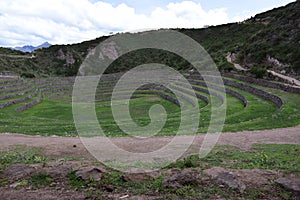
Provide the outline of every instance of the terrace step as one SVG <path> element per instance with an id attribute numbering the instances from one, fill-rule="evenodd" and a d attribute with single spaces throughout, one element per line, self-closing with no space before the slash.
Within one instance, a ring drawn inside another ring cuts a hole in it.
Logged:
<path id="1" fill-rule="evenodd" d="M 282 108 L 283 104 L 283 102 L 281 98 L 275 95 L 269 93 L 263 90 L 250 86 L 240 83 L 223 78 L 224 85 L 234 87 L 242 90 L 260 97 L 269 101 L 270 101 L 275 104 L 278 109 Z M 197 80 L 204 80 L 203 76 L 199 75 L 193 75 L 188 77 L 193 77 L 195 80 L 197 77 Z M 215 78 L 216 79 L 216 83 L 219 79 L 219 77 L 215 77 L 211 76 L 209 78 L 213 83 Z"/>
<path id="2" fill-rule="evenodd" d="M 283 104 L 283 102 L 281 98 L 277 96 L 262 90 L 257 88 L 240 83 L 225 79 L 224 78 L 224 83 L 225 85 L 234 87 L 242 90 L 260 97 L 264 99 L 268 100 L 275 104 L 278 109 L 282 108 Z"/>
<path id="3" fill-rule="evenodd" d="M 17 112 L 22 112 L 42 102 L 43 96 L 41 91 L 40 93 L 40 97 L 37 99 L 28 103 L 27 103 L 24 105 L 15 109 Z"/>
<path id="4" fill-rule="evenodd" d="M 11 105 L 17 104 L 23 102 L 36 96 L 37 96 L 37 95 L 39 91 L 40 90 L 36 89 L 35 92 L 29 95 L 22 98 L 17 99 L 13 100 L 0 104 L 0 109 L 6 108 L 7 107 Z"/>
<path id="5" fill-rule="evenodd" d="M 190 80 L 190 82 L 191 84 L 200 86 L 204 87 L 208 87 L 221 92 L 224 92 L 224 89 L 226 93 L 231 95 L 235 97 L 240 100 L 244 107 L 246 107 L 248 103 L 248 101 L 245 96 L 236 91 L 229 88 L 224 88 L 220 86 L 215 85 L 210 83 L 201 82 L 201 81 Z"/>

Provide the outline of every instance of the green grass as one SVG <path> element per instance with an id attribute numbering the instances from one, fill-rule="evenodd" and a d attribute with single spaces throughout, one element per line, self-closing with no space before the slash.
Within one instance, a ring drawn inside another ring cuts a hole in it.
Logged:
<path id="1" fill-rule="evenodd" d="M 0 170 L 4 170 L 7 167 L 13 164 L 26 164 L 43 163 L 47 160 L 46 156 L 42 154 L 42 150 L 41 148 L 33 147 L 30 148 L 25 146 L 20 145 L 12 149 L 10 149 L 7 151 L 0 151 Z"/>
<path id="2" fill-rule="evenodd" d="M 86 192 L 88 196 L 95 198 L 101 198 L 106 187 L 114 188 L 114 193 L 126 193 L 132 195 L 148 195 L 155 194 L 160 196 L 164 199 L 204 199 L 215 198 L 216 196 L 228 199 L 261 199 L 278 197 L 281 199 L 292 199 L 292 195 L 275 184 L 270 184 L 260 188 L 248 188 L 242 193 L 224 187 L 220 187 L 212 182 L 208 181 L 200 184 L 186 184 L 182 187 L 177 189 L 168 189 L 163 187 L 163 181 L 165 178 L 167 169 L 163 169 L 161 176 L 155 179 L 150 179 L 143 182 L 125 181 L 124 177 L 124 173 L 116 171 L 111 171 L 102 175 L 101 180 L 97 182 L 93 180 L 84 181 L 76 177 L 76 171 L 70 171 L 66 184 L 73 189 Z M 299 156 L 300 149 L 300 145 L 266 144 L 254 145 L 249 151 L 242 151 L 235 147 L 229 146 L 218 146 L 206 157 L 202 159 L 196 156 L 191 156 L 170 165 L 169 167 L 182 169 L 187 168 L 197 168 L 202 170 L 216 166 L 220 166 L 226 168 L 249 169 L 262 169 L 277 170 L 288 173 L 300 174 L 300 160 Z M 7 166 L 16 163 L 21 163 L 28 164 L 44 162 L 46 158 L 42 156 L 40 148 L 31 148 L 20 146 L 18 147 L 1 153 L 0 160 L 2 166 Z M 34 189 L 48 187 L 54 180 L 43 172 L 32 176 L 29 179 L 21 180 L 17 183 L 17 188 L 30 186 Z M 0 185 L 5 186 L 9 180 L 7 179 L 0 179 Z"/>
<path id="3" fill-rule="evenodd" d="M 219 146 L 214 149 L 207 157 L 201 159 L 196 155 L 190 156 L 182 160 L 172 164 L 167 167 L 176 167 L 181 168 L 194 167 L 209 168 L 214 166 L 218 166 L 226 168 L 249 169 L 263 169 L 278 170 L 288 172 L 300 172 L 300 159 L 299 155 L 300 151 L 300 145 L 270 144 L 257 144 L 252 147 L 250 151 L 242 151 L 235 147 L 229 146 Z"/>
<path id="4" fill-rule="evenodd" d="M 255 86 L 278 96 L 283 99 L 284 105 L 281 109 L 277 109 L 273 103 L 236 88 L 228 87 L 240 93 L 246 97 L 248 101 L 248 105 L 244 108 L 241 102 L 231 95 L 227 95 L 226 116 L 223 132 L 236 132 L 246 130 L 258 130 L 279 128 L 296 126 L 300 124 L 300 98 L 299 94 L 294 94 L 263 87 Z M 20 106 L 33 100 L 32 99 L 16 105 L 12 105 L 6 108 L 0 110 L 0 132 L 20 133 L 34 135 L 41 135 L 48 136 L 52 135 L 67 136 L 76 136 L 77 132 L 73 120 L 71 98 L 68 93 L 56 99 L 46 95 L 41 103 L 21 113 L 16 112 L 15 109 Z M 176 134 L 180 123 L 180 108 L 172 103 L 154 95 L 145 95 L 144 97 L 131 100 L 129 106 L 132 119 L 139 126 L 145 126 L 150 123 L 149 110 L 153 105 L 158 104 L 162 105 L 165 109 L 167 113 L 167 121 L 163 128 L 158 135 L 172 135 Z M 107 136 L 114 137 L 127 136 L 119 128 L 114 119 L 111 110 L 110 101 L 105 102 L 97 102 L 95 107 L 99 123 Z M 211 112 L 211 104 L 207 105 L 203 102 L 199 100 L 200 116 L 198 133 L 206 133 L 210 122 Z M 209 98 L 215 102 L 219 106 L 218 101 L 215 97 Z M 189 134 L 189 129 L 183 134 Z M 131 119 L 125 119 L 123 123 L 127 123 L 126 121 Z M 120 104 L 125 103 L 121 99 Z M 193 109 L 190 105 L 189 109 Z M 38 96 L 33 98 L 35 100 Z"/>
<path id="5" fill-rule="evenodd" d="M 177 189 L 168 189 L 163 187 L 163 180 L 167 177 L 165 173 L 167 169 L 164 169 L 161 176 L 155 179 L 150 179 L 144 182 L 124 181 L 124 173 L 116 171 L 113 171 L 102 176 L 101 181 L 97 182 L 92 180 L 86 181 L 77 178 L 74 171 L 70 172 L 69 177 L 69 185 L 74 188 L 81 190 L 89 190 L 89 188 L 95 188 L 95 191 L 102 191 L 105 187 L 110 186 L 114 188 L 114 192 L 119 193 L 128 193 L 132 195 L 143 195 L 159 194 L 164 199 L 206 199 L 220 197 L 228 199 L 270 199 L 279 197 L 281 199 L 292 199 L 292 195 L 288 192 L 276 185 L 271 183 L 263 187 L 257 188 L 247 187 L 243 193 L 223 187 L 220 187 L 209 180 L 202 184 L 186 184 L 182 187 Z M 277 145 L 261 144 L 259 145 L 254 145 L 252 149 L 248 151 L 243 151 L 231 146 L 219 146 L 205 158 L 201 159 L 195 155 L 176 162 L 169 166 L 171 168 L 193 168 L 200 167 L 200 171 L 215 166 L 219 166 L 229 168 L 254 169 L 264 169 L 279 170 L 285 172 L 300 173 L 300 161 L 298 157 L 300 149 L 300 145 Z M 91 192 L 91 196 L 96 195 Z"/>
<path id="6" fill-rule="evenodd" d="M 33 175 L 29 180 L 28 182 L 35 188 L 41 188 L 49 186 L 49 185 L 52 181 L 52 178 L 45 174 L 36 174 L 38 175 Z"/>

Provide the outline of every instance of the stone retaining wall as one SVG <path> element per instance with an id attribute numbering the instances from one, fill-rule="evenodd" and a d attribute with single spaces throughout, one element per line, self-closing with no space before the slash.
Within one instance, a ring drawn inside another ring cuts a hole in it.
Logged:
<path id="1" fill-rule="evenodd" d="M 235 97 L 241 101 L 244 107 L 246 107 L 248 103 L 247 99 L 241 94 L 236 91 L 232 90 L 233 89 L 227 88 L 223 88 L 219 86 L 208 83 L 201 82 L 197 81 L 189 81 L 193 84 L 205 87 L 208 87 L 221 92 L 224 92 L 224 89 L 225 89 L 225 92 L 231 95 Z"/>
<path id="2" fill-rule="evenodd" d="M 29 95 L 22 98 L 10 101 L 0 104 L 0 109 L 2 109 L 11 105 L 20 103 L 32 98 L 36 96 L 37 95 L 39 90 L 37 89 L 35 92 Z"/>
<path id="3" fill-rule="evenodd" d="M 258 96 L 264 99 L 268 100 L 272 102 L 276 105 L 277 108 L 281 108 L 283 106 L 283 102 L 282 99 L 277 96 L 264 91 L 247 85 L 240 83 L 225 79 L 224 78 L 224 83 L 225 85 L 234 87 L 238 88 L 242 90 Z"/>
<path id="4" fill-rule="evenodd" d="M 277 83 L 272 82 L 260 79 L 256 79 L 251 77 L 246 77 L 234 74 L 229 74 L 227 73 L 223 75 L 226 77 L 233 78 L 242 81 L 247 82 L 253 84 L 259 85 L 265 87 L 272 88 L 288 92 L 295 93 L 299 93 L 300 95 L 300 88 L 292 87 L 288 85 Z"/>
<path id="5" fill-rule="evenodd" d="M 173 88 L 174 88 L 174 89 L 184 93 L 192 96 L 196 96 L 198 100 L 199 99 L 202 100 L 207 104 L 211 103 L 210 102 L 209 99 L 205 96 L 201 95 L 198 93 L 196 93 L 187 89 L 175 86 L 175 85 L 170 86 Z"/>

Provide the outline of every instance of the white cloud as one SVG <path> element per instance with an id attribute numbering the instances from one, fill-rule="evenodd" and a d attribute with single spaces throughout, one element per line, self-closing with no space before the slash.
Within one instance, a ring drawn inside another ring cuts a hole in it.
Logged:
<path id="1" fill-rule="evenodd" d="M 205 25 L 215 25 L 229 22 L 230 20 L 226 11 L 224 8 L 205 11 L 200 4 L 190 1 L 184 1 L 180 3 L 170 3 L 164 8 L 155 8 L 149 15 L 137 14 L 134 8 L 130 7 L 125 4 L 114 6 L 110 3 L 100 2 L 93 3 L 87 0 L 1 0 L 0 5 L 0 45 L 9 46 L 14 46 L 28 44 L 36 45 L 46 41 L 54 44 L 71 43 L 78 42 L 94 38 L 113 32 L 127 31 L 146 28 L 199 28 Z"/>

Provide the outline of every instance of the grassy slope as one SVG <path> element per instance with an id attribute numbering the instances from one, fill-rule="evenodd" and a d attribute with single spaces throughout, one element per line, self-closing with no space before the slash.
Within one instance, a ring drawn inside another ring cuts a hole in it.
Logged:
<path id="1" fill-rule="evenodd" d="M 283 99 L 285 103 L 283 108 L 279 110 L 271 103 L 256 96 L 240 91 L 249 101 L 248 107 L 244 108 L 239 100 L 227 94 L 227 115 L 224 128 L 225 131 L 259 130 L 295 126 L 300 124 L 300 107 L 299 109 L 300 100 L 299 95 L 270 89 L 265 89 L 277 95 Z M 52 135 L 73 136 L 77 134 L 74 126 L 72 112 L 72 104 L 65 101 L 71 98 L 66 97 L 58 101 L 54 101 L 46 98 L 43 102 L 19 114 L 14 110 L 21 105 L 13 105 L 0 110 L 0 132 L 9 132 L 31 134 Z M 168 113 L 168 120 L 160 135 L 171 135 L 177 131 L 180 120 L 180 111 L 179 107 L 165 100 L 157 98 L 154 99 L 147 96 L 143 98 L 131 100 L 130 106 L 132 119 L 140 125 L 147 125 L 150 121 L 148 114 L 149 108 L 155 104 L 162 104 Z M 97 102 L 96 109 L 99 121 L 108 136 L 125 136 L 116 124 L 112 116 L 109 102 Z M 206 132 L 210 117 L 210 107 L 201 102 L 200 104 L 201 112 L 201 117 L 199 125 L 199 132 Z"/>

